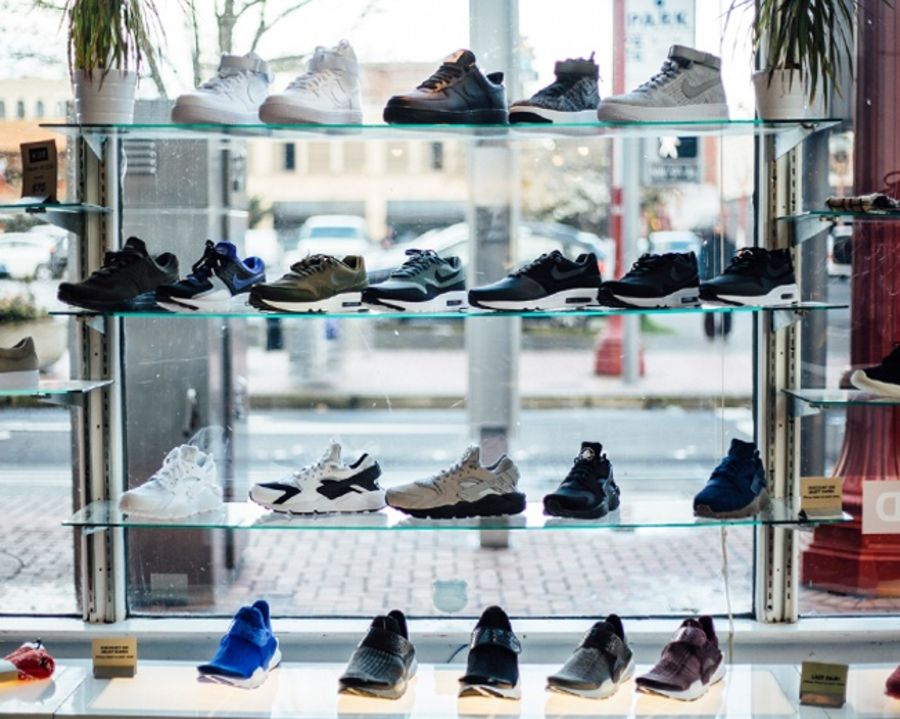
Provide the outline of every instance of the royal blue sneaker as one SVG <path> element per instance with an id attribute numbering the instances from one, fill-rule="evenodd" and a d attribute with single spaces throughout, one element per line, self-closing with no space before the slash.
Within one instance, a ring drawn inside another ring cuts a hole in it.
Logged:
<path id="1" fill-rule="evenodd" d="M 158 287 L 156 291 L 156 302 L 159 306 L 176 312 L 191 311 L 225 311 L 237 304 L 245 304 L 243 295 L 248 294 L 252 286 L 265 281 L 265 267 L 263 261 L 255 256 L 240 260 L 234 245 L 228 242 L 213 243 L 207 239 L 203 255 L 192 267 L 191 273 L 185 278 L 175 283 Z"/>
<path id="2" fill-rule="evenodd" d="M 268 673 L 280 663 L 281 657 L 278 641 L 271 629 L 269 606 L 264 600 L 258 600 L 253 606 L 240 608 L 235 616 L 227 634 L 222 638 L 217 652 L 211 662 L 198 666 L 198 670 L 201 675 L 213 680 L 245 688 L 256 688 L 266 680 Z"/>
<path id="3" fill-rule="evenodd" d="M 769 503 L 765 471 L 757 449 L 754 443 L 733 439 L 728 454 L 713 472 L 706 486 L 694 499 L 694 514 L 699 517 L 722 518 L 739 518 L 753 515 L 767 507 Z"/>

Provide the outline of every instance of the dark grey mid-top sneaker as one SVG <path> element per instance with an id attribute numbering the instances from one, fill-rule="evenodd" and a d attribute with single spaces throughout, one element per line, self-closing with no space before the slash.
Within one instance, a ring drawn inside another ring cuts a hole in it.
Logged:
<path id="1" fill-rule="evenodd" d="M 607 618 L 594 624 L 571 656 L 559 671 L 548 677 L 548 689 L 557 692 L 598 699 L 610 697 L 634 674 L 635 664 L 632 652 L 627 644 L 621 618 L 611 613 Z"/>
<path id="2" fill-rule="evenodd" d="M 0 348 L 0 389 L 36 389 L 39 381 L 39 365 L 32 337 L 26 337 L 10 348 Z"/>
<path id="3" fill-rule="evenodd" d="M 569 59 L 555 63 L 555 81 L 537 92 L 531 98 L 514 102 L 509 111 L 509 123 L 584 123 L 596 121 L 596 111 L 600 101 L 598 86 L 599 72 L 592 53 L 588 59 Z"/>

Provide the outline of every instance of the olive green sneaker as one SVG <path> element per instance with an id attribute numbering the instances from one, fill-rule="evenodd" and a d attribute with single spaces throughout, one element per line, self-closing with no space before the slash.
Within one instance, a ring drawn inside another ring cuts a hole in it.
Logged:
<path id="1" fill-rule="evenodd" d="M 26 337 L 11 348 L 0 348 L 0 389 L 37 389 L 39 380 L 39 366 L 34 344 L 31 337 Z"/>
<path id="2" fill-rule="evenodd" d="M 276 282 L 255 285 L 251 291 L 249 304 L 260 309 L 293 312 L 362 312 L 367 310 L 360 297 L 368 285 L 364 259 L 360 256 L 346 256 L 341 260 L 332 256 L 319 254 L 309 256 L 291 266 L 290 271 Z"/>

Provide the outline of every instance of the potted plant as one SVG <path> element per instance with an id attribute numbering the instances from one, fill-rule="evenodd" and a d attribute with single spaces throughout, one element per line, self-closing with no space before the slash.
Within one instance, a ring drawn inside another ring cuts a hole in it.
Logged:
<path id="1" fill-rule="evenodd" d="M 133 120 L 135 91 L 139 72 L 146 54 L 152 52 L 151 25 L 158 22 L 159 17 L 154 0 L 67 0 L 64 10 L 68 23 L 68 57 L 70 73 L 74 84 L 77 121 L 84 124 L 106 124 L 129 123 Z"/>
<path id="2" fill-rule="evenodd" d="M 37 306 L 32 295 L 27 294 L 0 296 L 0 347 L 11 347 L 24 338 L 29 336 L 33 338 L 38 356 L 40 369 L 45 370 L 57 362 L 66 350 L 67 344 L 67 331 L 65 323 L 60 323 Z"/>
<path id="3" fill-rule="evenodd" d="M 853 32 L 854 18 L 862 4 L 859 0 L 732 0 L 728 15 L 737 9 L 757 8 L 752 30 L 754 52 L 763 56 L 763 69 L 754 73 L 753 80 L 758 114 L 761 119 L 772 120 L 819 118 L 827 116 L 830 89 L 842 95 L 840 80 L 845 64 L 852 72 L 853 60 Z M 890 0 L 880 0 L 890 5 Z"/>

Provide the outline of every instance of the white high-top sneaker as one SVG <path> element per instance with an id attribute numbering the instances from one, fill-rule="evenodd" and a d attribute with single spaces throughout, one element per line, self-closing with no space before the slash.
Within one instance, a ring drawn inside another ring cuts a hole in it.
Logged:
<path id="1" fill-rule="evenodd" d="M 261 106 L 259 116 L 264 122 L 274 124 L 360 124 L 362 120 L 359 64 L 352 48 L 347 40 L 342 40 L 335 48 L 318 47 L 307 65 L 307 71 L 291 82 L 283 93 L 269 96 Z"/>
<path id="2" fill-rule="evenodd" d="M 172 122 L 181 123 L 254 124 L 259 123 L 259 108 L 266 97 L 273 78 L 267 63 L 253 52 L 243 56 L 225 55 L 221 57 L 217 75 L 204 83 L 193 92 L 178 97 L 172 111 Z"/>
<path id="3" fill-rule="evenodd" d="M 128 514 L 159 519 L 175 519 L 221 508 L 223 504 L 222 488 L 217 484 L 217 472 L 213 457 L 192 445 L 182 445 L 171 450 L 165 459 L 161 468 L 144 484 L 123 494 L 120 498 L 119 509 Z"/>

